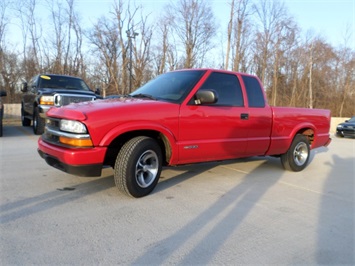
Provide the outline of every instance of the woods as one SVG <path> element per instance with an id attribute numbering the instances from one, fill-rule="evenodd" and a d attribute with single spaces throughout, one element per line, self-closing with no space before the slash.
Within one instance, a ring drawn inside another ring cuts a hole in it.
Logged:
<path id="1" fill-rule="evenodd" d="M 258 75 L 264 85 L 270 105 L 279 106 L 289 106 L 330 109 L 333 116 L 342 116 L 347 117 L 355 115 L 355 51 L 351 46 L 352 32 L 350 28 L 338 29 L 344 32 L 343 44 L 335 48 L 319 35 L 309 34 L 305 36 L 282 1 L 254 0 L 228 0 L 226 24 L 219 23 L 209 0 L 181 0 L 168 2 L 156 13 L 145 12 L 145 8 L 135 1 L 112 0 L 112 7 L 110 12 L 88 24 L 83 22 L 84 10 L 77 9 L 77 0 L 13 0 L 0 2 L 0 86 L 7 90 L 8 96 L 4 101 L 10 103 L 20 103 L 21 95 L 18 89 L 20 83 L 39 73 L 65 74 L 83 77 L 93 90 L 98 87 L 102 89 L 104 95 L 127 94 L 161 73 L 182 68 L 209 67 L 234 70 Z M 15 30 L 21 45 L 16 45 L 10 37 L 10 27 Z"/>

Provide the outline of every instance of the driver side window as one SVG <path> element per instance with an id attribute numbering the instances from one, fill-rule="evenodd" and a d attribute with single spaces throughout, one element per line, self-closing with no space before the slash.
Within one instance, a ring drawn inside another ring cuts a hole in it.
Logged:
<path id="1" fill-rule="evenodd" d="M 213 72 L 207 79 L 204 83 L 199 90 L 211 90 L 215 92 L 218 100 L 213 106 L 244 106 L 244 102 L 241 87 L 237 76 L 230 74 L 225 73 Z"/>

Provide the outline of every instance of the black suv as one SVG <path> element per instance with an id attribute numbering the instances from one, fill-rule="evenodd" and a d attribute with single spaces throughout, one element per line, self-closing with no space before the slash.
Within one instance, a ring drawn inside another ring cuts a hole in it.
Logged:
<path id="1" fill-rule="evenodd" d="M 2 97 L 7 95 L 6 91 L 1 90 L 0 93 L 0 137 L 2 137 L 3 133 L 3 122 L 2 124 L 3 117 L 4 107 L 1 99 Z"/>
<path id="2" fill-rule="evenodd" d="M 21 109 L 21 118 L 23 126 L 31 126 L 31 120 L 33 120 L 33 130 L 36 135 L 41 135 L 44 131 L 46 112 L 53 106 L 58 107 L 70 104 L 71 103 L 76 103 L 86 101 L 92 101 L 102 97 L 99 96 L 99 91 L 93 92 L 83 80 L 79 78 L 70 76 L 49 74 L 44 74 L 40 75 L 37 75 L 31 79 L 28 85 L 26 81 L 22 84 L 21 91 L 24 93 L 22 98 Z"/>

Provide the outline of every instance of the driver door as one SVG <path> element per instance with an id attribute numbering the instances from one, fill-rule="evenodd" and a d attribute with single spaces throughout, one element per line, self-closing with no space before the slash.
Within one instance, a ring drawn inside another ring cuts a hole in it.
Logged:
<path id="1" fill-rule="evenodd" d="M 179 123 L 180 132 L 178 141 L 179 151 L 179 163 L 190 163 L 195 162 L 221 160 L 241 157 L 244 155 L 247 145 L 248 123 L 243 117 L 245 109 L 242 90 L 237 75 L 219 72 L 212 72 L 200 88 L 198 90 L 210 90 L 214 91 L 218 98 L 217 103 L 205 105 L 196 104 L 192 98 L 187 105 L 181 105 Z"/>

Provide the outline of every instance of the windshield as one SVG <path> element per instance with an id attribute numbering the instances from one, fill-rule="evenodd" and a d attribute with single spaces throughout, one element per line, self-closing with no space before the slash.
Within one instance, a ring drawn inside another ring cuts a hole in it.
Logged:
<path id="1" fill-rule="evenodd" d="M 140 97 L 169 101 L 167 102 L 181 103 L 196 84 L 205 72 L 204 70 L 190 70 L 188 71 L 179 71 L 166 73 L 161 75 L 147 83 L 130 94 L 130 96 L 135 97 Z"/>
<path id="2" fill-rule="evenodd" d="M 40 75 L 39 80 L 40 78 L 40 82 L 39 84 L 40 88 L 51 88 L 58 89 L 77 90 L 90 91 L 90 89 L 82 79 L 64 76 Z"/>
<path id="3" fill-rule="evenodd" d="M 347 121 L 353 123 L 355 122 L 355 121 L 355 116 L 353 117 L 352 118 Z"/>

